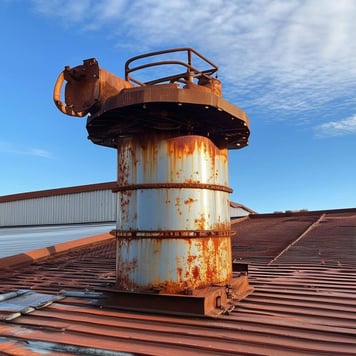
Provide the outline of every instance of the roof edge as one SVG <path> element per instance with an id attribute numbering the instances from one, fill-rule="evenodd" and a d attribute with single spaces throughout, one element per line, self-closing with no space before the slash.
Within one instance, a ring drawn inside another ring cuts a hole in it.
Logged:
<path id="1" fill-rule="evenodd" d="M 264 218 L 269 217 L 278 217 L 299 216 L 308 216 L 313 215 L 328 214 L 349 213 L 355 213 L 356 215 L 356 208 L 343 208 L 339 209 L 335 209 L 319 210 L 314 210 L 308 211 L 310 210 L 291 211 L 279 212 L 269 213 L 265 213 L 249 214 L 248 217 L 252 219 Z"/>
<path id="2" fill-rule="evenodd" d="M 38 191 L 19 193 L 10 195 L 0 196 L 0 203 L 10 202 L 14 201 L 32 199 L 71 194 L 89 192 L 103 190 L 112 190 L 116 186 L 116 182 L 114 181 L 112 182 L 98 183 L 78 186 L 59 188 Z"/>
<path id="3" fill-rule="evenodd" d="M 240 208 L 245 210 L 252 214 L 257 214 L 257 212 L 250 208 L 240 203 L 235 202 L 231 201 L 230 202 L 230 207 L 235 208 Z"/>
<path id="4" fill-rule="evenodd" d="M 0 258 L 0 270 L 6 270 L 31 264 L 50 257 L 64 253 L 74 249 L 99 243 L 107 240 L 114 239 L 114 236 L 108 232 L 105 233 L 83 238 L 65 242 L 43 248 L 38 249 L 6 257 Z"/>

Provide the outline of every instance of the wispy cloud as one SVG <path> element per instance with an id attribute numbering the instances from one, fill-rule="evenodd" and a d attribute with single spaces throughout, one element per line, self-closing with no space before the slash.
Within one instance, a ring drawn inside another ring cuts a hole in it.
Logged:
<path id="1" fill-rule="evenodd" d="M 32 148 L 27 151 L 29 155 L 45 158 L 52 159 L 54 158 L 52 153 L 49 152 L 49 151 L 38 148 Z"/>
<path id="2" fill-rule="evenodd" d="M 27 147 L 19 145 L 9 142 L 0 140 L 0 153 L 5 153 L 19 155 L 31 156 L 49 159 L 53 159 L 54 157 L 52 153 L 46 150 L 40 148 L 32 147 Z"/>
<path id="3" fill-rule="evenodd" d="M 103 30 L 115 37 L 118 46 L 126 47 L 130 44 L 141 51 L 183 46 L 192 46 L 221 66 L 220 76 L 229 87 L 229 96 L 240 98 L 239 105 L 267 107 L 269 109 L 290 112 L 321 108 L 326 103 L 339 98 L 351 98 L 356 90 L 356 42 L 353 37 L 356 32 L 356 1 L 352 0 L 325 1 L 321 0 L 274 0 L 235 1 L 225 0 L 140 0 L 124 1 L 104 0 L 99 2 L 92 0 L 73 0 L 69 2 L 61 0 L 34 0 L 35 7 L 41 14 L 60 18 L 68 25 L 73 25 L 84 30 Z"/>
<path id="4" fill-rule="evenodd" d="M 328 137 L 348 135 L 352 134 L 356 134 L 356 114 L 354 114 L 354 115 L 345 119 L 337 121 L 332 121 L 325 123 L 322 124 L 315 127 L 316 136 L 319 137 Z"/>

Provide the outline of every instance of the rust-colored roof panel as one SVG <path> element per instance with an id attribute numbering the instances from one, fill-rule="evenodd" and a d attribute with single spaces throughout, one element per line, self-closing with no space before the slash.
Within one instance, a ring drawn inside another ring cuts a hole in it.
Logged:
<path id="1" fill-rule="evenodd" d="M 246 263 L 301 264 L 309 263 L 315 265 L 332 265 L 336 266 L 349 265 L 356 266 L 356 255 L 354 251 L 356 240 L 356 209 L 345 209 L 339 211 L 335 210 L 329 211 L 289 213 L 281 214 L 255 214 L 244 220 L 235 222 L 232 226 L 236 234 L 233 239 L 232 248 L 234 257 Z"/>
<path id="2" fill-rule="evenodd" d="M 58 294 L 62 291 L 90 291 L 84 298 L 85 293 L 69 294 L 49 305 L 20 316 L 10 321 L 0 321 L 0 353 L 11 355 L 30 355 L 40 351 L 55 355 L 90 354 L 104 355 L 107 351 L 149 355 L 195 354 L 237 355 L 354 355 L 356 348 L 356 265 L 352 252 L 355 236 L 356 211 L 332 213 L 279 214 L 249 218 L 232 225 L 237 234 L 233 239 L 233 258 L 249 262 L 249 280 L 255 291 L 241 301 L 232 313 L 215 318 L 195 318 L 122 311 L 114 306 L 107 307 L 91 291 L 115 287 L 115 240 L 111 239 L 49 257 L 45 260 L 35 261 L 29 266 L 2 270 L 0 276 L 0 293 L 26 288 L 39 293 Z M 326 256 L 325 261 L 319 256 Z"/>
<path id="3" fill-rule="evenodd" d="M 259 217 L 254 219 L 254 215 L 240 222 L 238 221 L 231 226 L 236 233 L 233 239 L 232 250 L 233 256 L 247 263 L 268 263 L 282 251 L 286 247 L 295 240 L 311 225 L 319 218 L 319 215 L 308 215 L 300 217 L 287 216 L 283 215 L 273 218 L 256 215 Z"/>
<path id="4" fill-rule="evenodd" d="M 310 231 L 291 247 L 273 263 L 279 264 L 284 263 L 290 264 L 295 262 L 302 263 L 341 266 L 356 266 L 356 212 L 352 214 L 340 214 L 334 215 L 324 213 Z"/>

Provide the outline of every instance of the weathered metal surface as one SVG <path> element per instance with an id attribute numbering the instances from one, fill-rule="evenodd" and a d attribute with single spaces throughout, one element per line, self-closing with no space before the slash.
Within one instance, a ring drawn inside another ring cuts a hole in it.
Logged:
<path id="1" fill-rule="evenodd" d="M 243 221 L 232 224 L 232 229 L 238 232 L 233 241 L 232 246 L 233 254 L 239 257 L 239 261 L 254 264 L 259 263 L 277 265 L 294 262 L 299 265 L 303 264 L 333 266 L 356 266 L 356 256 L 354 247 L 356 243 L 355 224 L 356 209 L 333 210 L 323 217 L 323 212 L 311 212 L 268 214 L 256 214 Z M 273 234 L 274 239 L 266 239 L 266 230 Z"/>
<path id="2" fill-rule="evenodd" d="M 237 308 L 228 315 L 223 315 L 214 319 L 160 315 L 155 313 L 123 311 L 113 304 L 109 307 L 104 304 L 99 308 L 96 298 L 68 297 L 47 307 L 22 316 L 10 322 L 0 321 L 0 354 L 13 355 L 36 355 L 47 352 L 52 355 L 74 355 L 80 353 L 104 355 L 126 352 L 134 354 L 173 355 L 279 355 L 333 355 L 354 356 L 356 347 L 355 317 L 356 313 L 356 258 L 351 247 L 355 240 L 356 209 L 341 213 L 331 212 L 296 214 L 271 214 L 245 220 L 233 242 L 244 241 L 244 250 L 237 250 L 232 256 L 238 260 L 243 252 L 244 260 L 255 260 L 249 267 L 249 283 L 254 286 L 254 292 L 238 303 Z M 67 252 L 23 268 L 2 270 L 0 274 L 0 292 L 6 292 L 23 288 L 56 295 L 61 289 L 81 291 L 115 287 L 115 240 L 102 242 L 94 247 Z M 308 234 L 286 253 L 282 264 L 268 265 L 269 260 L 257 261 L 262 252 L 253 248 L 261 241 L 271 244 L 270 260 L 275 258 L 293 239 L 297 239 L 322 213 L 326 213 L 324 221 L 315 229 L 309 230 Z M 325 265 L 317 256 L 316 249 L 329 255 Z M 239 224 L 232 224 L 234 230 Z M 308 241 L 310 246 L 304 245 Z"/>
<path id="3" fill-rule="evenodd" d="M 236 301 L 241 299 L 254 290 L 249 285 L 247 275 L 235 275 L 234 278 L 229 280 L 230 284 L 223 287 L 217 285 L 206 288 L 192 289 L 186 289 L 186 294 L 168 293 L 161 293 L 161 289 L 157 288 L 148 293 L 126 292 L 122 290 L 106 289 L 100 289 L 102 295 L 95 303 L 96 305 L 108 307 L 115 309 L 168 314 L 191 316 L 200 316 L 217 317 L 223 313 L 228 315 L 235 307 Z"/>
<path id="4" fill-rule="evenodd" d="M 204 83 L 210 79 L 215 79 L 210 77 L 219 70 L 215 64 L 192 48 L 176 48 L 165 50 L 157 51 L 133 57 L 126 61 L 125 66 L 125 80 L 143 86 L 156 84 L 164 82 L 171 82 L 169 83 L 177 82 L 185 84 L 189 84 L 192 83 L 194 78 L 201 80 L 205 79 Z M 181 66 L 185 69 L 183 73 L 176 74 L 159 78 L 143 83 L 137 79 L 133 78 L 132 73 L 154 66 L 173 65 L 171 64 Z M 160 58 L 167 54 L 171 55 L 175 53 L 183 54 L 187 58 L 184 60 L 166 60 L 156 61 L 151 58 L 157 57 Z M 200 71 L 194 64 L 197 61 L 203 62 L 209 68 Z M 131 65 L 136 61 L 139 61 L 140 65 L 135 67 Z M 146 60 L 147 58 L 147 63 L 142 64 Z"/>
<path id="5" fill-rule="evenodd" d="M 227 149 L 218 149 L 208 138 L 200 136 L 192 135 L 184 136 L 153 132 L 149 132 L 138 136 L 120 139 L 118 143 L 118 167 L 119 172 L 118 181 L 118 185 L 161 183 L 202 183 L 222 185 L 228 185 L 228 154 Z"/>
<path id="6" fill-rule="evenodd" d="M 90 138 L 94 143 L 110 147 L 116 147 L 120 136 L 134 135 L 138 133 L 144 133 L 153 128 L 157 131 L 170 132 L 176 135 L 198 135 L 210 138 L 219 148 L 238 149 L 248 146 L 248 139 L 250 134 L 248 117 L 244 111 L 233 105 L 211 92 L 203 92 L 197 89 L 180 88 L 172 84 L 162 84 L 122 90 L 120 93 L 108 99 L 99 111 L 92 114 L 87 121 L 87 128 Z"/>
<path id="7" fill-rule="evenodd" d="M 87 122 L 89 137 L 94 143 L 115 148 L 120 135 L 126 136 L 144 132 L 148 129 L 169 132 L 179 135 L 193 134 L 208 137 L 218 146 L 222 148 L 237 149 L 247 145 L 250 132 L 248 117 L 244 111 L 221 98 L 221 82 L 211 76 L 217 71 L 218 67 L 193 49 L 187 48 L 165 50 L 134 57 L 128 60 L 125 65 L 125 80 L 99 67 L 98 63 L 95 58 L 84 60 L 82 65 L 72 68 L 68 66 L 61 72 L 54 87 L 53 98 L 55 103 L 59 110 L 68 115 L 82 117 L 90 113 Z M 141 71 L 152 67 L 165 65 L 179 66 L 183 68 L 183 72 L 143 82 L 132 77 L 131 73 Z M 177 53 L 187 53 L 187 61 L 176 60 L 152 61 L 152 57 Z M 198 63 L 205 62 L 207 69 L 199 70 L 193 63 L 193 57 L 198 57 Z M 133 61 L 147 59 L 148 63 L 130 67 Z M 62 88 L 65 82 L 64 103 L 61 97 Z"/>
<path id="8" fill-rule="evenodd" d="M 59 110 L 68 115 L 82 117 L 86 115 L 91 111 L 99 108 L 106 99 L 118 93 L 125 88 L 129 88 L 133 86 L 128 82 L 123 80 L 109 72 L 99 67 L 97 60 L 94 58 L 83 60 L 83 64 L 72 68 L 68 66 L 60 73 L 55 84 L 53 95 L 54 102 Z M 62 86 L 66 80 L 65 91 L 65 102 L 62 102 L 61 97 Z"/>
<path id="9" fill-rule="evenodd" d="M 42 246 L 45 245 L 46 247 L 39 248 L 37 244 L 25 243 L 28 248 L 38 248 L 21 253 L 19 245 L 21 246 L 21 239 L 39 239 L 44 231 L 39 231 L 37 234 L 33 233 L 32 236 L 29 234 L 22 234 L 22 237 L 16 236 L 14 238 L 18 245 L 17 252 L 18 253 L 0 258 L 0 270 L 15 269 L 25 265 L 29 265 L 35 261 L 48 258 L 49 257 L 59 253 L 66 253 L 79 247 L 83 247 L 85 245 L 92 245 L 109 239 L 113 239 L 113 236 L 107 232 L 97 235 L 93 235 L 88 237 L 82 238 L 84 232 L 77 236 L 73 231 L 71 240 L 65 239 L 67 241 L 59 243 L 59 241 L 54 238 L 51 240 L 48 233 L 46 241 L 43 241 L 43 235 L 42 238 Z M 70 229 L 70 227 L 62 228 L 59 230 Z M 37 231 L 34 226 L 31 231 Z M 41 228 L 37 227 L 37 230 L 43 230 Z M 47 228 L 47 232 L 51 231 Z M 90 229 L 85 232 L 90 232 Z"/>
<path id="10" fill-rule="evenodd" d="M 118 148 L 117 223 L 116 236 L 117 240 L 116 286 L 119 290 L 137 292 L 156 289 L 164 293 L 183 293 L 216 285 L 227 296 L 226 285 L 231 283 L 232 269 L 229 200 L 227 149 L 236 149 L 247 145 L 249 132 L 247 115 L 240 109 L 222 99 L 221 82 L 211 76 L 218 70 L 217 66 L 189 47 L 155 52 L 128 59 L 125 65 L 125 81 L 101 69 L 94 58 L 85 60 L 83 64 L 72 69 L 68 66 L 60 75 L 54 89 L 54 100 L 59 110 L 66 114 L 80 117 L 90 112 L 87 122 L 88 137 L 96 144 Z M 132 77 L 131 73 L 158 66 L 162 67 L 167 65 L 183 67 L 183 72 L 143 82 Z M 187 61 L 175 60 L 154 61 L 151 57 L 178 54 L 187 54 Z M 64 81 L 68 82 L 65 89 L 65 103 L 61 102 L 60 95 Z M 203 64 L 204 70 L 199 69 L 192 63 L 196 56 Z M 221 310 L 226 309 L 227 298 L 220 299 Z M 130 66 L 137 60 L 141 63 L 135 67 Z M 209 303 L 207 295 L 205 303 Z"/>
<path id="11" fill-rule="evenodd" d="M 117 285 L 119 289 L 136 291 L 156 288 L 168 293 L 181 293 L 188 289 L 206 287 L 213 284 L 227 284 L 232 277 L 231 262 L 230 226 L 228 176 L 227 149 L 219 150 L 208 138 L 197 136 L 188 136 L 172 137 L 167 134 L 150 134 L 121 139 L 118 148 L 118 202 L 117 237 Z M 216 189 L 207 189 L 211 185 Z"/>
<path id="12" fill-rule="evenodd" d="M 228 193 L 224 192 L 210 190 L 182 188 L 161 189 L 158 188 L 154 189 L 140 189 L 136 191 L 118 192 L 118 200 L 121 204 L 121 212 L 119 215 L 118 230 L 142 229 L 147 230 L 203 230 L 207 229 L 212 230 L 222 230 L 229 229 L 229 222 L 225 219 L 226 215 L 225 212 L 229 213 L 228 197 Z M 150 202 L 149 208 L 142 206 L 142 202 Z M 199 209 L 199 202 L 206 204 Z"/>
<path id="13" fill-rule="evenodd" d="M 64 296 L 58 295 L 57 296 L 48 294 L 38 293 L 34 292 L 30 290 L 17 290 L 19 291 L 4 294 L 0 294 L 0 319 L 7 321 L 13 320 L 21 315 L 28 314 L 38 309 L 46 307 L 50 305 L 54 302 L 64 298 Z"/>
<path id="14" fill-rule="evenodd" d="M 118 148 L 118 207 L 118 217 L 117 230 L 216 230 L 220 231 L 229 230 L 230 221 L 229 204 L 228 169 L 227 150 L 220 150 L 207 138 L 196 136 L 166 137 L 162 135 L 139 136 L 120 140 Z"/>
<path id="15" fill-rule="evenodd" d="M 185 293 L 192 289 L 206 287 L 213 284 L 220 285 L 228 284 L 232 278 L 231 265 L 231 252 L 230 237 L 208 237 L 198 238 L 193 236 L 188 238 L 156 238 L 152 236 L 141 238 L 130 238 L 118 237 L 117 246 L 118 250 L 117 263 L 117 285 L 118 289 L 136 291 L 154 289 L 167 293 Z"/>

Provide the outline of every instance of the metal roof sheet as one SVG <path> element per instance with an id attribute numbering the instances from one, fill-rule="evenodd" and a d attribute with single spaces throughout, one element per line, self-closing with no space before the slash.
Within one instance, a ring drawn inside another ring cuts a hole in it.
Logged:
<path id="1" fill-rule="evenodd" d="M 115 228 L 115 223 L 96 223 L 94 224 L 78 224 L 56 225 L 29 226 L 23 227 L 0 227 L 0 258 L 14 255 L 37 249 L 47 249 L 52 246 L 90 236 L 94 236 L 101 233 L 106 233 Z"/>
<path id="2" fill-rule="evenodd" d="M 234 312 L 214 319 L 171 316 L 123 311 L 111 306 L 100 305 L 94 294 L 67 296 L 45 307 L 33 310 L 10 321 L 0 321 L 0 353 L 11 355 L 47 353 L 52 355 L 77 354 L 116 355 L 121 353 L 152 355 L 171 355 L 177 353 L 184 355 L 209 354 L 228 355 L 354 355 L 356 350 L 356 261 L 354 249 L 356 242 L 356 208 L 342 213 L 333 212 L 294 214 L 275 214 L 254 216 L 233 224 L 233 229 L 238 232 L 233 239 L 233 258 L 249 262 L 249 276 L 254 292 L 240 302 Z M 87 245 L 83 244 L 41 261 L 35 261 L 25 267 L 9 268 L 1 270 L 0 292 L 4 293 L 24 288 L 40 293 L 57 294 L 64 290 L 71 291 L 94 291 L 101 288 L 113 288 L 115 281 L 115 239 L 108 239 Z"/>

